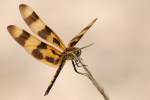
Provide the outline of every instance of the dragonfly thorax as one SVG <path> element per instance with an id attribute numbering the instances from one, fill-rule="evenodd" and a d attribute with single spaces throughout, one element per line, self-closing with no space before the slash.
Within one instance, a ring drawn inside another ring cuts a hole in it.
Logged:
<path id="1" fill-rule="evenodd" d="M 75 57 L 80 57 L 81 53 L 81 49 L 80 49 L 76 47 L 72 48 L 67 48 L 63 53 L 64 56 L 66 60 L 73 60 L 77 58 Z"/>

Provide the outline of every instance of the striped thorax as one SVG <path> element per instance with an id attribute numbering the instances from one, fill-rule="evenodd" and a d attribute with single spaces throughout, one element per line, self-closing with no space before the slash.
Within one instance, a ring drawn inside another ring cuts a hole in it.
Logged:
<path id="1" fill-rule="evenodd" d="M 78 57 L 80 57 L 81 53 L 81 49 L 77 48 L 78 47 L 74 47 L 72 48 L 67 48 L 62 54 L 66 60 L 74 60 Z"/>

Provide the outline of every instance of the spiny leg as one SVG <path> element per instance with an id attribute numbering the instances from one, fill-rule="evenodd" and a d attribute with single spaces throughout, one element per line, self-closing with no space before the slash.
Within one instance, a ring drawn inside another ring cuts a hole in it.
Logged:
<path id="1" fill-rule="evenodd" d="M 75 63 L 77 67 L 82 67 L 82 65 L 78 65 L 81 63 L 76 59 L 75 58 Z"/>
<path id="2" fill-rule="evenodd" d="M 88 66 L 82 63 L 79 63 L 82 62 L 82 58 L 77 57 L 79 58 L 75 59 L 75 62 L 78 68 L 79 67 Z M 80 60 L 81 61 L 79 61 L 79 60 Z M 79 64 L 80 64 L 80 65 L 79 66 Z"/>
<path id="3" fill-rule="evenodd" d="M 46 91 L 45 92 L 44 96 L 48 95 L 48 94 L 55 82 L 57 78 L 63 67 L 65 63 L 65 59 L 63 59 L 60 65 L 55 74 L 53 78 Z"/>
<path id="4" fill-rule="evenodd" d="M 77 70 L 76 66 L 77 66 L 75 61 L 73 59 L 72 61 L 73 67 L 76 73 L 80 74 L 81 75 L 86 75 L 86 73 L 80 72 Z"/>

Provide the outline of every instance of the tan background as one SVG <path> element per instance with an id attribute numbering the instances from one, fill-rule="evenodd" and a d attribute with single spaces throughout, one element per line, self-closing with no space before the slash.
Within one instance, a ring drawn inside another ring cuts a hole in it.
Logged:
<path id="1" fill-rule="evenodd" d="M 92 84 L 84 77 L 77 75 L 73 70 L 72 66 L 70 62 L 67 63 L 64 68 L 49 95 L 45 97 L 43 95 L 48 85 L 49 80 L 51 79 L 55 71 L 55 69 L 49 67 L 37 61 L 28 55 L 10 36 L 6 29 L 7 25 L 11 24 L 15 24 L 31 32 L 27 26 L 22 19 L 19 12 L 18 5 L 22 3 L 30 5 L 42 18 L 52 29 L 59 33 L 59 35 L 64 41 L 66 45 L 72 37 L 76 34 L 92 20 L 96 17 L 99 19 L 96 23 L 87 34 L 83 37 L 78 46 L 83 46 L 92 42 L 96 44 L 89 48 L 84 50 L 82 56 L 84 58 L 84 62 L 89 65 L 89 67 L 93 73 L 98 82 L 102 84 L 112 100 L 150 100 L 150 77 L 149 79 L 150 71 L 150 4 L 150 0 L 17 0 L 0 0 L 0 13 L 1 11 L 0 20 L 0 99 L 3 100 L 102 100 L 102 98 Z"/>

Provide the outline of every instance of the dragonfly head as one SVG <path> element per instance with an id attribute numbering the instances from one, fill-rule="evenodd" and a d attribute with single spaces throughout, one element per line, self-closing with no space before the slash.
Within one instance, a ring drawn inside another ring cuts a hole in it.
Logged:
<path id="1" fill-rule="evenodd" d="M 67 48 L 63 53 L 64 56 L 66 60 L 73 60 L 77 58 L 75 57 L 80 57 L 81 53 L 81 49 L 80 49 L 76 47 L 72 47 L 74 48 Z"/>
<path id="2" fill-rule="evenodd" d="M 67 60 L 75 60 L 75 59 L 80 57 L 81 53 L 81 50 L 88 47 L 92 46 L 94 43 L 93 43 L 91 44 L 90 44 L 80 48 L 76 47 L 71 48 L 67 48 L 62 54 L 65 58 Z"/>

